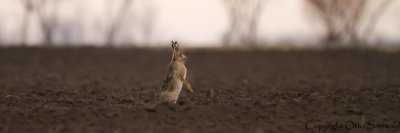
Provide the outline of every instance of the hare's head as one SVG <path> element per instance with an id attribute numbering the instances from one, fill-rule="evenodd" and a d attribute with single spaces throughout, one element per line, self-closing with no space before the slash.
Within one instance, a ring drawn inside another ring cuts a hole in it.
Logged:
<path id="1" fill-rule="evenodd" d="M 184 54 L 180 51 L 178 42 L 177 41 L 173 42 L 175 41 L 172 41 L 172 45 L 173 53 L 172 59 L 175 61 L 178 61 L 185 62 L 187 58 Z"/>

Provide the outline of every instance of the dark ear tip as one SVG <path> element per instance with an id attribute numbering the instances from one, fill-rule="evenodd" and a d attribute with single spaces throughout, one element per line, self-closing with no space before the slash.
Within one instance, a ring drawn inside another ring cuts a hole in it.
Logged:
<path id="1" fill-rule="evenodd" d="M 172 42 L 172 47 L 173 49 L 177 48 L 178 50 L 179 46 L 179 45 L 177 41 L 173 41 L 172 39 L 171 44 Z"/>

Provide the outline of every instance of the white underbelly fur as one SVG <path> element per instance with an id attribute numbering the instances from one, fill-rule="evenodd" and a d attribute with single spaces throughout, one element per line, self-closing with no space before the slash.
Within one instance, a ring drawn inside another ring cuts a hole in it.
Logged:
<path id="1" fill-rule="evenodd" d="M 178 98 L 183 86 L 183 82 L 179 81 L 178 80 L 174 87 L 178 89 L 176 90 L 178 91 L 174 92 L 176 97 Z"/>

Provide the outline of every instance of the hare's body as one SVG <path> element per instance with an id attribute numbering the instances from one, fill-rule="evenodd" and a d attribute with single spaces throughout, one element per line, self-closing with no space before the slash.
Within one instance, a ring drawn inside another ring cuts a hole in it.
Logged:
<path id="1" fill-rule="evenodd" d="M 174 52 L 173 53 L 172 59 L 170 64 L 169 65 L 168 69 L 168 73 L 161 89 L 160 99 L 161 101 L 175 104 L 177 101 L 180 93 L 182 89 L 183 85 L 191 92 L 193 92 L 193 89 L 192 89 L 190 84 L 186 79 L 187 70 L 184 64 L 186 57 L 179 50 L 179 46 L 177 42 L 173 42 L 172 47 Z"/>
<path id="2" fill-rule="evenodd" d="M 183 85 L 183 80 L 185 80 L 186 76 L 186 68 L 182 63 L 176 62 L 171 62 L 170 67 L 169 65 L 168 72 L 169 72 L 164 82 L 164 86 L 162 87 L 162 91 L 161 95 L 163 99 L 161 100 L 168 102 L 176 102 L 182 89 Z"/>

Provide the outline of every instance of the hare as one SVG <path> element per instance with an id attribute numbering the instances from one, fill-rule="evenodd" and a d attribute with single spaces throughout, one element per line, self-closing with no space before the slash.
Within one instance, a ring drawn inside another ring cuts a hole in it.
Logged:
<path id="1" fill-rule="evenodd" d="M 161 102 L 166 102 L 172 104 L 176 104 L 178 98 L 183 86 L 183 84 L 188 91 L 193 93 L 193 89 L 192 89 L 191 85 L 186 79 L 187 70 L 184 64 L 186 60 L 186 56 L 180 51 L 178 42 L 174 41 L 172 41 L 172 48 L 173 52 L 171 61 L 168 68 L 167 74 L 162 87 L 161 88 L 161 93 L 159 99 L 160 97 Z"/>

